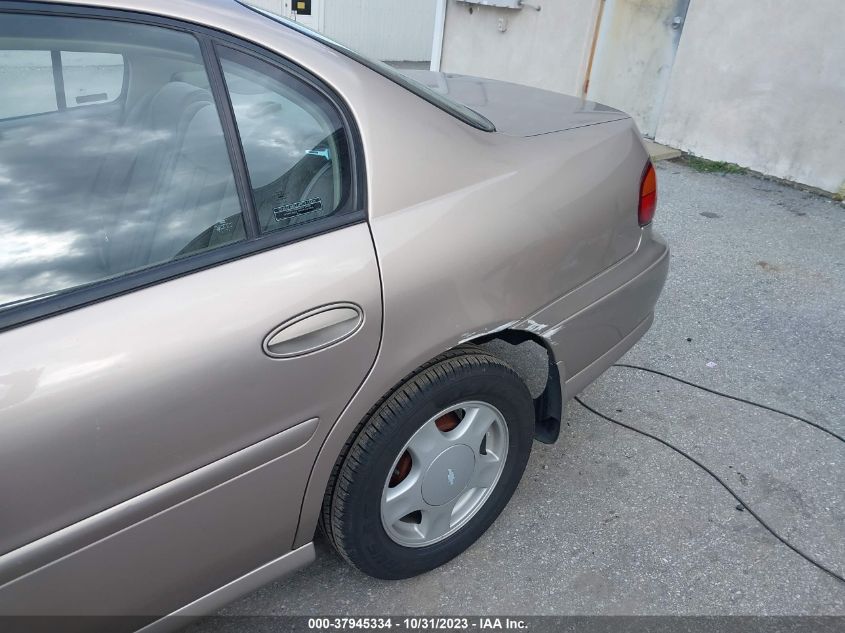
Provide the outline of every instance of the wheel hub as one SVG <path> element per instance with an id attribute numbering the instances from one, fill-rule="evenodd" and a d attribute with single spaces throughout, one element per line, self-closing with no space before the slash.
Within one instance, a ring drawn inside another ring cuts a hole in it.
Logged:
<path id="1" fill-rule="evenodd" d="M 434 459 L 424 475 L 421 488 L 423 500 L 431 506 L 440 506 L 453 500 L 465 490 L 475 468 L 475 462 L 474 451 L 467 446 L 458 444 L 451 447 L 442 452 Z"/>
<path id="2" fill-rule="evenodd" d="M 508 427 L 502 414 L 490 404 L 478 401 L 466 401 L 454 405 L 433 416 L 416 431 L 399 452 L 387 477 L 382 491 L 381 510 L 382 526 L 393 541 L 406 547 L 424 547 L 445 539 L 460 529 L 479 511 L 493 491 L 504 468 L 508 450 Z"/>

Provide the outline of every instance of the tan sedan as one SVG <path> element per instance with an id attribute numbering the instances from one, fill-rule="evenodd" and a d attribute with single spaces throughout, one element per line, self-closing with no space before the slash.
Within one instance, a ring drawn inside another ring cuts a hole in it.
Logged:
<path id="1" fill-rule="evenodd" d="M 0 615 L 133 615 L 129 620 L 69 620 L 63 628 L 164 629 L 175 621 L 162 616 L 201 614 L 311 561 L 318 523 L 341 555 L 360 570 L 385 579 L 424 573 L 461 553 L 492 524 L 517 487 L 534 441 L 556 441 L 564 402 L 594 380 L 646 332 L 667 274 L 669 250 L 651 227 L 656 201 L 655 174 L 635 125 L 625 113 L 568 96 L 477 78 L 425 73 L 404 76 L 295 26 L 231 0 L 87 0 L 81 3 L 2 2 L 0 10 Z"/>

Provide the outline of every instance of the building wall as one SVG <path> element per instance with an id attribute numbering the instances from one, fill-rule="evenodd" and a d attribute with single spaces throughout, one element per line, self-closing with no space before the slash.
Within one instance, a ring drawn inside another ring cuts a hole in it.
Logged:
<path id="1" fill-rule="evenodd" d="M 325 0 L 325 14 L 323 31 L 326 35 L 374 59 L 397 61 L 429 61 L 431 54 L 436 0 Z"/>
<path id="2" fill-rule="evenodd" d="M 815 0 L 803 3 L 792 0 L 756 0 L 750 3 L 738 3 L 733 0 L 692 1 L 672 73 L 669 90 L 657 130 L 655 140 L 710 159 L 730 161 L 763 173 L 836 192 L 845 182 L 845 37 L 843 0 Z"/>
<path id="3" fill-rule="evenodd" d="M 300 18 L 304 24 L 321 32 L 327 36 L 371 58 L 394 61 L 429 61 L 431 54 L 436 0 L 312 0 L 312 17 L 304 16 Z M 291 0 L 248 0 L 251 4 L 286 16 L 290 15 Z"/>
<path id="4" fill-rule="evenodd" d="M 517 10 L 463 4 L 453 0 L 448 0 L 441 66 L 442 71 L 479 76 L 515 82 L 580 96 L 582 88 L 599 5 L 598 0 L 533 0 L 529 3 L 543 6 L 539 12 L 527 7 Z M 506 30 L 500 33 L 498 21 L 501 17 L 507 21 Z"/>
<path id="5" fill-rule="evenodd" d="M 657 119 L 655 140 L 709 159 L 729 161 L 757 171 L 834 192 L 845 188 L 845 35 L 842 30 L 843 0 L 815 0 L 803 3 L 792 0 L 691 0 L 666 94 Z M 500 9 L 468 5 L 448 0 L 441 67 L 442 71 L 485 76 L 577 95 L 581 95 L 600 0 L 533 0 L 543 11 Z M 507 31 L 499 32 L 498 18 L 507 19 Z"/>

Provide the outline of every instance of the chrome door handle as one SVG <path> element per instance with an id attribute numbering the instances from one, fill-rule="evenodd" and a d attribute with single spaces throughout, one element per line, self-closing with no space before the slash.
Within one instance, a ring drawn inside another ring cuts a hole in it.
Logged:
<path id="1" fill-rule="evenodd" d="M 335 344 L 355 334 L 360 328 L 364 320 L 363 310 L 354 303 L 337 303 L 318 308 L 299 315 L 274 328 L 265 338 L 262 346 L 264 351 L 269 357 L 282 359 L 294 357 L 315 352 Z"/>

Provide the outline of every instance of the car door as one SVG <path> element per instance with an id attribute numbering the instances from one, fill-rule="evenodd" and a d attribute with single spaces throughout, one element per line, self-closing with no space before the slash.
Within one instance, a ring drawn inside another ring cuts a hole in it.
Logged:
<path id="1" fill-rule="evenodd" d="M 319 426 L 333 423 L 369 371 L 380 343 L 381 309 L 378 269 L 363 206 L 363 166 L 351 117 L 330 89 L 292 65 L 227 39 L 225 46 L 191 26 L 111 11 L 66 14 L 56 5 L 37 14 L 14 2 L 0 16 L 0 104 L 11 98 L 15 81 L 35 91 L 0 123 L 0 614 L 164 614 L 290 551 L 307 477 L 318 448 L 312 440 Z M 109 84 L 119 116 L 80 115 L 104 94 L 99 84 Z M 78 109 L 56 95 L 72 81 L 82 97 Z M 62 51 L 73 51 L 74 69 L 62 68 Z M 26 67 L 32 51 L 40 51 L 41 68 Z M 119 74 L 104 58 L 124 64 Z"/>

